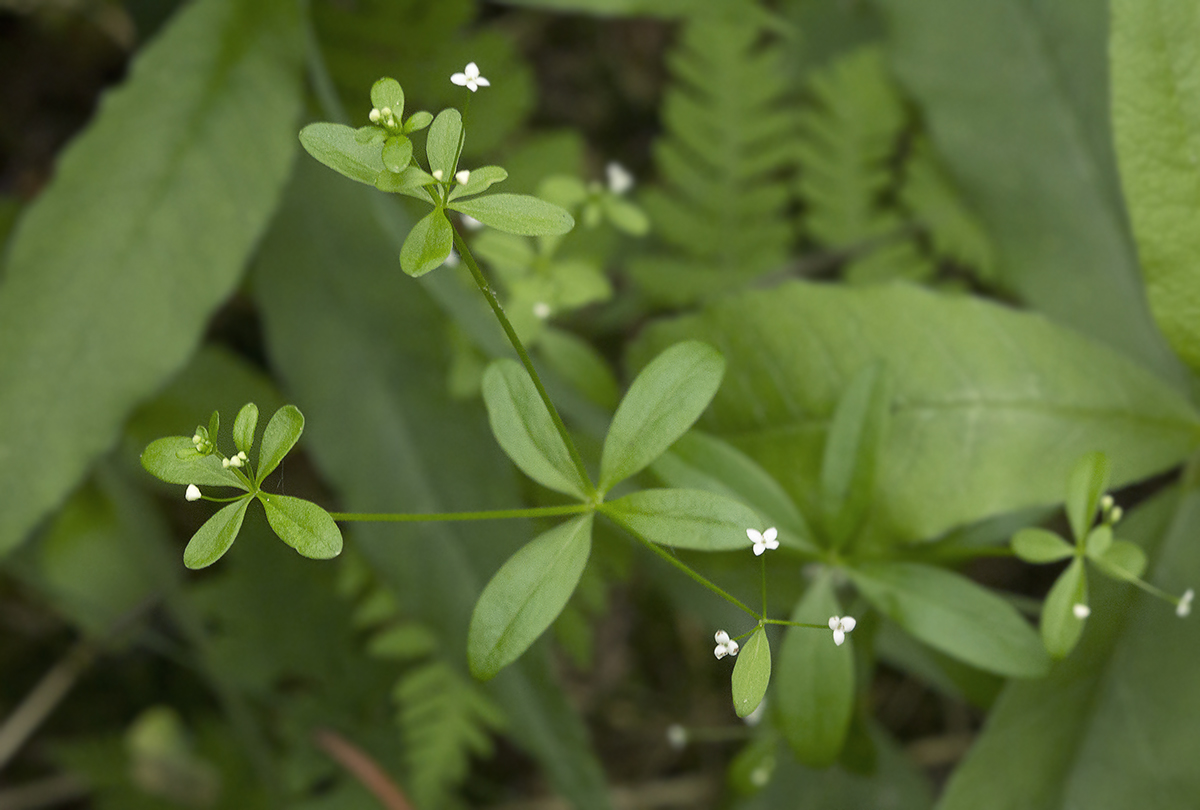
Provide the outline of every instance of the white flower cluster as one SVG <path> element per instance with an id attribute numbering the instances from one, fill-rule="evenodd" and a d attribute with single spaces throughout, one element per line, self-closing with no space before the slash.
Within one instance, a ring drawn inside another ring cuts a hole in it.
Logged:
<path id="1" fill-rule="evenodd" d="M 736 656 L 739 650 L 739 646 L 737 642 L 731 639 L 726 631 L 722 630 L 718 630 L 715 634 L 716 647 L 714 651 L 714 655 L 718 660 L 723 658 L 727 655 L 732 656 Z"/>

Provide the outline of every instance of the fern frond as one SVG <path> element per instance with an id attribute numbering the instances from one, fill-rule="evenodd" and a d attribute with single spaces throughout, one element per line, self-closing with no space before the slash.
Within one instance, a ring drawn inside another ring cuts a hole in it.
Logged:
<path id="1" fill-rule="evenodd" d="M 674 80 L 663 102 L 664 137 L 654 151 L 661 184 L 644 192 L 641 199 L 666 250 L 635 262 L 631 273 L 651 297 L 669 303 L 685 303 L 733 288 L 782 264 L 794 237 L 786 215 L 791 196 L 785 176 L 793 160 L 788 140 L 796 125 L 794 107 L 787 102 L 789 86 L 784 73 L 781 47 L 767 41 L 763 29 L 748 15 L 741 23 L 702 17 L 687 23 L 668 63 Z"/>

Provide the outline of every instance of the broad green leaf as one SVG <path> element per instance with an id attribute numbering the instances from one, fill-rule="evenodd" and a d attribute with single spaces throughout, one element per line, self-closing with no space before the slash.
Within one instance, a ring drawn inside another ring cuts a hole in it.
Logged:
<path id="1" fill-rule="evenodd" d="M 666 349 L 647 365 L 635 379 L 617 409 L 605 440 L 602 453 L 600 491 L 606 492 L 619 482 L 635 474 L 653 462 L 690 428 L 708 406 L 719 386 L 725 370 L 725 360 L 714 348 L 698 341 L 685 341 Z"/>
<path id="2" fill-rule="evenodd" d="M 834 643 L 828 631 L 801 627 L 790 627 L 785 630 L 771 702 L 779 719 L 779 725 L 797 760 L 810 767 L 827 767 L 837 760 L 849 730 L 855 701 L 855 678 L 853 633 L 839 646 Z M 832 575 L 826 572 L 813 582 L 795 608 L 790 619 L 795 622 L 825 625 L 830 617 L 845 615 L 835 595 Z"/>
<path id="3" fill-rule="evenodd" d="M 1048 563 L 1066 559 L 1075 554 L 1075 549 L 1056 533 L 1041 528 L 1027 528 L 1019 531 L 1012 537 L 1012 548 L 1017 557 L 1027 562 L 1037 564 Z"/>
<path id="4" fill-rule="evenodd" d="M 388 108 L 390 113 L 398 119 L 402 119 L 405 102 L 405 97 L 402 87 L 395 79 L 384 77 L 376 81 L 372 86 L 370 96 L 373 107 L 382 112 L 384 108 Z"/>
<path id="5" fill-rule="evenodd" d="M 403 125 L 403 132 L 409 133 L 423 129 L 429 126 L 433 119 L 433 115 L 426 111 L 418 111 L 411 116 Z"/>
<path id="6" fill-rule="evenodd" d="M 260 448 L 259 463 L 256 479 L 260 484 L 279 464 L 300 438 L 304 428 L 304 417 L 294 405 L 285 405 L 275 412 L 269 421 L 264 431 Z"/>
<path id="7" fill-rule="evenodd" d="M 924 643 L 951 656 L 984 670 L 1011 677 L 1038 677 L 1045 674 L 1049 663 L 1037 633 L 1009 603 L 959 574 L 922 564 L 897 562 L 866 564 L 846 571 L 855 585 L 874 607 Z"/>
<path id="8" fill-rule="evenodd" d="M 939 807 L 943 810 L 1060 810 L 1071 807 L 1092 810 L 1126 810 L 1130 808 L 1190 808 L 1200 793 L 1200 773 L 1195 766 L 1199 751 L 1194 718 L 1200 713 L 1200 629 L 1193 619 L 1178 620 L 1169 605 L 1126 584 L 1097 577 L 1090 584 L 1091 613 L 1078 647 L 1071 656 L 1055 665 L 1046 679 L 1010 683 L 989 714 L 987 725 L 951 778 Z M 1130 512 L 1122 528 L 1158 547 L 1151 581 L 1175 593 L 1200 580 L 1200 498 L 1193 491 L 1181 502 L 1175 489 Z"/>
<path id="9" fill-rule="evenodd" d="M 221 509 L 200 527 L 190 540 L 184 552 L 184 565 L 190 569 L 197 569 L 209 566 L 225 554 L 236 539 L 242 525 L 245 514 L 252 498 L 247 495 Z"/>
<path id="10" fill-rule="evenodd" d="M 448 199 L 453 201 L 461 197 L 477 194 L 486 190 L 491 186 L 506 179 L 508 175 L 506 170 L 498 166 L 485 166 L 471 170 L 467 184 L 456 184 L 449 194 Z"/>
<path id="11" fill-rule="evenodd" d="M 413 142 L 403 135 L 393 135 L 386 140 L 382 149 L 381 158 L 388 171 L 392 173 L 400 173 L 411 164 L 413 149 Z"/>
<path id="12" fill-rule="evenodd" d="M 1125 579 L 1141 577 L 1146 569 L 1148 561 L 1145 552 L 1138 546 L 1128 541 L 1116 540 L 1097 557 L 1091 557 L 1100 569 L 1112 576 Z"/>
<path id="13" fill-rule="evenodd" d="M 368 185 L 374 185 L 379 174 L 385 171 L 379 142 L 360 142 L 355 129 L 341 124 L 321 122 L 306 125 L 299 134 L 300 143 L 311 156 L 326 166 L 349 178 Z"/>
<path id="14" fill-rule="evenodd" d="M 667 546 L 705 551 L 751 550 L 751 543 L 746 534 L 747 528 L 760 528 L 761 519 L 754 511 L 736 500 L 710 492 L 682 489 L 651 489 L 639 491 L 601 505 L 600 511 L 625 528 L 649 541 Z"/>
<path id="15" fill-rule="evenodd" d="M 419 277 L 442 265 L 451 253 L 453 242 L 453 230 L 443 211 L 435 208 L 427 214 L 412 227 L 402 246 L 399 257 L 402 270 L 410 276 Z"/>
<path id="16" fill-rule="evenodd" d="M 1194 52 L 1200 37 L 1200 18 L 1193 0 L 1114 0 L 1111 4 L 1112 114 L 1123 189 L 1133 227 L 1151 311 L 1172 346 L 1193 371 L 1200 370 L 1200 163 L 1200 64 Z"/>
<path id="17" fill-rule="evenodd" d="M 1099 450 L 1112 459 L 1116 487 L 1176 466 L 1198 443 L 1196 410 L 1167 384 L 1121 356 L 1034 315 L 963 296 L 950 297 L 900 285 L 853 289 L 797 282 L 724 299 L 699 313 L 651 326 L 635 350 L 635 362 L 685 337 L 702 339 L 720 347 L 734 373 L 720 388 L 703 426 L 747 452 L 786 488 L 806 515 L 818 506 L 820 454 L 837 398 L 853 374 L 867 363 L 884 360 L 892 383 L 892 414 L 877 473 L 877 499 L 865 531 L 887 539 L 912 541 L 936 537 L 951 528 L 1026 507 L 1060 503 L 1069 471 L 1082 454 Z"/>
<path id="18" fill-rule="evenodd" d="M 152 475 L 168 483 L 185 485 L 189 484 L 246 488 L 234 471 L 223 467 L 219 459 L 215 455 L 203 456 L 198 454 L 190 437 L 173 436 L 158 439 L 151 443 L 141 455 L 141 464 Z"/>
<path id="19" fill-rule="evenodd" d="M 296 118 L 300 110 L 302 36 L 299 7 L 289 0 L 247 4 L 236 0 L 201 0 L 186 5 L 136 57 L 122 85 L 107 93 L 93 120 L 57 160 L 53 179 L 27 208 L 6 246 L 6 266 L 0 274 L 0 488 L 0 555 L 15 546 L 81 479 L 88 466 L 114 445 L 130 413 L 163 386 L 196 349 L 211 315 L 234 289 L 270 218 L 292 165 Z"/>
<path id="20" fill-rule="evenodd" d="M 443 110 L 435 117 L 428 130 L 426 146 L 428 162 L 431 172 L 442 171 L 442 182 L 449 182 L 453 179 L 462 136 L 462 119 L 458 109 L 448 108 Z"/>
<path id="21" fill-rule="evenodd" d="M 433 199 L 425 186 L 435 183 L 434 178 L 414 164 L 409 164 L 400 174 L 382 170 L 375 179 L 374 184 L 378 190 L 391 193 L 398 193 L 413 197 L 427 203 L 432 203 Z"/>
<path id="22" fill-rule="evenodd" d="M 888 26 L 888 54 L 897 77 L 918 103 L 936 151 L 996 243 L 999 280 L 1030 305 L 1063 324 L 1122 351 L 1183 389 L 1186 376 L 1155 326 L 1145 300 L 1119 188 L 1110 127 L 1108 73 L 1108 4 L 1091 0 L 1066 0 L 1050 3 L 963 3 L 958 0 L 883 0 L 878 4 Z M 1121 459 L 1112 458 L 1123 476 Z"/>
<path id="23" fill-rule="evenodd" d="M 781 544 L 816 552 L 811 532 L 804 518 L 786 492 L 752 459 L 726 442 L 693 429 L 686 433 L 651 465 L 651 470 L 670 487 L 708 491 L 741 501 L 757 511 L 765 523 L 779 528 Z"/>
<path id="24" fill-rule="evenodd" d="M 501 193 L 456 200 L 447 207 L 473 217 L 488 226 L 510 234 L 529 236 L 541 236 L 565 234 L 574 227 L 574 221 L 569 212 L 562 208 L 529 195 Z"/>
<path id="25" fill-rule="evenodd" d="M 1103 557 L 1114 541 L 1112 527 L 1108 525 L 1099 525 L 1092 529 L 1087 536 L 1084 543 L 1085 554 L 1093 559 Z"/>
<path id="26" fill-rule="evenodd" d="M 1087 580 L 1084 560 L 1076 558 L 1060 575 L 1046 597 L 1041 616 L 1041 634 L 1045 648 L 1052 658 L 1063 659 L 1073 650 L 1082 634 L 1086 617 L 1077 616 L 1074 611 L 1077 605 L 1088 606 Z"/>
<path id="27" fill-rule="evenodd" d="M 253 403 L 247 403 L 238 412 L 233 429 L 233 436 L 236 448 L 242 452 L 249 453 L 253 446 L 259 413 L 257 405 Z"/>
<path id="28" fill-rule="evenodd" d="M 1073 468 L 1068 479 L 1066 502 L 1066 509 L 1074 537 L 1079 543 L 1084 539 L 1095 520 L 1099 503 L 1107 488 L 1111 473 L 1111 463 L 1103 453 L 1090 453 L 1080 459 Z"/>
<path id="29" fill-rule="evenodd" d="M 875 472 L 886 429 L 889 403 L 883 369 L 879 364 L 871 364 L 856 373 L 840 397 L 832 417 L 823 453 L 820 473 L 822 510 L 827 538 L 835 549 L 849 541 L 863 523 L 874 499 Z"/>
<path id="30" fill-rule="evenodd" d="M 530 477 L 549 488 L 584 500 L 591 489 L 590 482 L 582 480 L 565 444 L 527 371 L 513 359 L 502 359 L 493 362 L 484 374 L 482 391 L 491 427 L 497 442 L 513 462 Z"/>
<path id="31" fill-rule="evenodd" d="M 731 678 L 731 688 L 734 707 L 737 715 L 744 718 L 755 710 L 761 702 L 770 683 L 771 669 L 771 655 L 765 629 L 760 627 L 745 643 L 738 655 Z"/>
<path id="32" fill-rule="evenodd" d="M 488 679 L 519 657 L 557 617 L 575 589 L 589 557 L 591 547 L 592 515 L 584 515 L 561 524 L 537 537 L 510 558 L 485 587 L 474 609 L 468 634 L 468 657 L 472 673 L 477 677 Z"/>
<path id="33" fill-rule="evenodd" d="M 260 492 L 256 495 L 264 507 L 268 522 L 277 536 L 303 556 L 315 559 L 330 559 L 341 553 L 343 542 L 340 530 L 328 512 L 312 502 L 300 498 Z"/>

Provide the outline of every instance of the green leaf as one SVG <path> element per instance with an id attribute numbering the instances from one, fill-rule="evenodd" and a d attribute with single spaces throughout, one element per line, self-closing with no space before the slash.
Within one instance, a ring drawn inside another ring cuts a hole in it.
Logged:
<path id="1" fill-rule="evenodd" d="M 1010 677 L 1038 677 L 1045 674 L 1049 663 L 1044 649 L 1034 630 L 1010 604 L 961 575 L 930 566 L 912 563 L 870 563 L 847 571 L 855 585 L 869 602 L 915 637 L 932 647 L 981 669 Z"/>
<path id="2" fill-rule="evenodd" d="M 477 169 L 471 169 L 467 184 L 456 184 L 449 194 L 448 199 L 453 201 L 461 197 L 477 194 L 483 192 L 493 185 L 506 179 L 508 175 L 506 170 L 498 166 L 484 166 Z"/>
<path id="3" fill-rule="evenodd" d="M 376 81 L 371 88 L 370 96 L 373 107 L 381 111 L 386 107 L 390 109 L 391 113 L 398 119 L 402 119 L 405 101 L 404 93 L 400 84 L 392 78 L 384 77 Z"/>
<path id="4" fill-rule="evenodd" d="M 442 265 L 450 254 L 453 243 L 453 230 L 443 211 L 435 208 L 427 214 L 412 227 L 402 246 L 399 257 L 402 270 L 410 276 L 419 277 Z"/>
<path id="5" fill-rule="evenodd" d="M 433 119 L 433 115 L 425 111 L 418 111 L 411 116 L 403 125 L 403 130 L 406 134 L 424 129 L 429 126 Z"/>
<path id="6" fill-rule="evenodd" d="M 725 362 L 721 354 L 710 346 L 696 341 L 686 341 L 670 347 L 648 364 L 633 382 L 614 415 L 602 452 L 600 490 L 605 493 L 614 485 L 645 468 L 663 453 L 698 419 L 717 391 L 725 370 Z"/>
<path id="7" fill-rule="evenodd" d="M 489 679 L 519 657 L 559 615 L 575 588 L 587 562 L 591 547 L 592 515 L 584 515 L 561 524 L 537 537 L 512 556 L 486 585 L 474 609 L 468 635 L 468 655 L 471 671 L 478 678 Z"/>
<path id="8" fill-rule="evenodd" d="M 1086 570 L 1082 559 L 1075 559 L 1060 575 L 1046 597 L 1041 616 L 1041 634 L 1045 648 L 1052 658 L 1063 659 L 1074 649 L 1082 634 L 1086 617 L 1080 618 L 1074 614 L 1075 605 L 1088 605 Z"/>
<path id="9" fill-rule="evenodd" d="M 448 108 L 441 111 L 434 119 L 428 130 L 426 146 L 428 162 L 431 172 L 442 171 L 442 182 L 452 181 L 455 171 L 462 133 L 462 119 L 458 109 Z"/>
<path id="10" fill-rule="evenodd" d="M 247 403 L 238 412 L 233 428 L 233 437 L 237 450 L 248 454 L 253 446 L 259 414 L 257 405 L 253 403 Z"/>
<path id="11" fill-rule="evenodd" d="M 820 477 L 822 505 L 827 538 L 834 548 L 838 548 L 853 537 L 864 521 L 874 498 L 875 474 L 887 424 L 889 402 L 882 366 L 873 363 L 856 373 L 840 397 L 832 418 L 823 454 Z"/>
<path id="12" fill-rule="evenodd" d="M 260 491 L 257 496 L 264 506 L 268 522 L 278 537 L 303 556 L 314 559 L 330 559 L 340 554 L 343 546 L 342 534 L 328 512 L 312 502 L 296 497 L 272 494 Z"/>
<path id="13" fill-rule="evenodd" d="M 359 141 L 355 129 L 341 124 L 320 122 L 307 125 L 300 132 L 299 137 L 302 147 L 314 158 L 326 166 L 349 178 L 368 185 L 374 185 L 379 174 L 385 170 L 378 141 L 365 142 Z"/>
<path id="14" fill-rule="evenodd" d="M 818 507 L 820 453 L 837 398 L 853 374 L 867 363 L 883 360 L 892 384 L 892 413 L 877 472 L 876 501 L 864 532 L 893 541 L 932 539 L 953 527 L 1026 507 L 1062 502 L 1063 483 L 1080 455 L 1099 449 L 1112 459 L 1116 487 L 1167 470 L 1185 458 L 1200 437 L 1196 412 L 1173 388 L 1122 356 L 1034 315 L 963 296 L 945 296 L 900 285 L 852 289 L 795 282 L 727 298 L 699 313 L 650 326 L 635 349 L 635 363 L 684 338 L 704 339 L 721 348 L 734 374 L 719 389 L 703 427 L 719 435 L 725 434 L 782 484 L 806 515 Z"/>
<path id="15" fill-rule="evenodd" d="M 840 647 L 833 642 L 828 631 L 802 627 L 788 627 L 785 632 L 778 664 L 778 675 L 772 699 L 781 729 L 798 761 L 811 767 L 827 767 L 836 761 L 846 740 L 854 710 L 855 690 L 854 643 L 851 633 Z M 844 615 L 837 599 L 831 574 L 826 570 L 808 589 L 796 606 L 791 617 L 794 622 L 825 625 L 830 617 Z"/>
<path id="16" fill-rule="evenodd" d="M 565 444 L 527 371 L 516 361 L 506 358 L 492 362 L 484 374 L 482 391 L 492 431 L 499 445 L 518 467 L 532 478 L 547 487 L 584 500 L 592 489 L 590 482 L 582 480 Z"/>
<path id="17" fill-rule="evenodd" d="M 575 223 L 569 212 L 562 208 L 529 195 L 501 193 L 455 201 L 447 207 L 473 217 L 488 226 L 510 234 L 529 236 L 541 236 L 565 234 L 573 228 Z"/>
<path id="18" fill-rule="evenodd" d="M 190 437 L 175 436 L 158 439 L 151 443 L 141 455 L 141 464 L 152 475 L 168 483 L 185 485 L 189 484 L 244 488 L 246 487 L 232 470 L 222 467 L 220 460 L 214 455 L 199 455 Z"/>
<path id="19" fill-rule="evenodd" d="M 1095 519 L 1098 506 L 1101 498 L 1107 489 L 1111 473 L 1111 464 L 1106 455 L 1096 452 L 1087 454 L 1079 460 L 1073 468 L 1068 480 L 1066 502 L 1066 508 L 1072 531 L 1077 542 L 1081 542 L 1087 534 Z"/>
<path id="20" fill-rule="evenodd" d="M 381 158 L 388 171 L 392 173 L 399 173 L 409 166 L 413 153 L 413 142 L 403 135 L 393 135 L 388 137 L 383 146 Z"/>
<path id="21" fill-rule="evenodd" d="M 731 678 L 731 688 L 734 707 L 738 716 L 744 718 L 755 710 L 761 702 L 769 685 L 771 673 L 771 658 L 768 639 L 764 628 L 760 627 L 747 641 L 739 653 Z"/>
<path id="22" fill-rule="evenodd" d="M 374 185 L 378 190 L 391 193 L 398 193 L 413 197 L 427 203 L 432 203 L 433 199 L 425 187 L 436 182 L 433 177 L 414 164 L 410 164 L 401 173 L 395 173 L 388 171 L 381 171 L 375 180 Z"/>
<path id="23" fill-rule="evenodd" d="M 1113 0 L 1111 29 L 1112 115 L 1123 190 L 1137 242 L 1146 292 L 1155 319 L 1174 349 L 1193 370 L 1200 370 L 1200 280 L 1197 275 L 1200 252 L 1200 228 L 1197 221 L 1200 197 L 1200 64 L 1195 57 L 1196 42 L 1200 39 L 1200 19 L 1191 0 Z"/>
<path id="24" fill-rule="evenodd" d="M 650 489 L 636 492 L 600 506 L 601 512 L 625 528 L 649 541 L 667 546 L 704 551 L 750 550 L 751 544 L 745 530 L 759 527 L 761 519 L 754 511 L 736 500 L 710 492 L 682 489 Z"/>
<path id="25" fill-rule="evenodd" d="M 1075 553 L 1075 549 L 1056 533 L 1041 528 L 1027 528 L 1019 531 L 1012 537 L 1012 548 L 1017 557 L 1027 562 L 1038 564 L 1054 562 L 1072 557 Z"/>
<path id="26" fill-rule="evenodd" d="M 1091 557 L 1101 570 L 1110 575 L 1120 579 L 1131 579 L 1141 577 L 1145 571 L 1148 563 L 1145 552 L 1138 546 L 1128 541 L 1116 540 L 1098 556 Z"/>
<path id="27" fill-rule="evenodd" d="M 272 416 L 264 432 L 260 449 L 256 483 L 261 484 L 266 478 L 279 464 L 300 438 L 304 428 L 304 417 L 294 405 L 284 405 Z"/>
<path id="28" fill-rule="evenodd" d="M 1083 545 L 1087 556 L 1094 559 L 1103 557 L 1114 541 L 1112 527 L 1108 525 L 1098 525 L 1089 532 Z"/>
<path id="29" fill-rule="evenodd" d="M 197 569 L 209 566 L 226 553 L 237 537 L 243 522 L 246 511 L 251 501 L 251 497 L 247 495 L 221 509 L 200 527 L 190 540 L 184 552 L 184 564 L 190 569 Z"/>
<path id="30" fill-rule="evenodd" d="M 11 549 L 76 486 L 95 459 L 112 449 L 131 411 L 158 391 L 195 351 L 212 314 L 233 291 L 274 210 L 293 163 L 296 119 L 300 109 L 303 41 L 298 5 L 288 0 L 248 4 L 234 0 L 203 0 L 187 4 L 135 58 L 121 85 L 107 92 L 92 121 L 56 160 L 54 178 L 27 208 L 8 242 L 0 278 L 0 381 L 0 555 Z"/>

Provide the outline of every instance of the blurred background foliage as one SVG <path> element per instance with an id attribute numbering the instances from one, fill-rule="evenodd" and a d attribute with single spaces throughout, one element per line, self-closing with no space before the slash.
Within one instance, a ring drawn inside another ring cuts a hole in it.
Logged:
<path id="1" fill-rule="evenodd" d="M 449 268 L 414 281 L 400 274 L 396 254 L 415 213 L 404 202 L 345 182 L 301 155 L 295 133 L 309 120 L 365 121 L 370 83 L 385 74 L 402 81 L 411 111 L 463 103 L 448 75 L 475 60 L 492 86 L 472 97 L 464 161 L 506 166 L 509 190 L 533 193 L 551 175 L 575 176 L 599 196 L 609 160 L 628 167 L 651 228 L 642 238 L 604 221 L 578 229 L 547 259 L 525 244 L 472 236 L 497 269 L 515 321 L 539 299 L 521 286 L 533 278 L 565 292 L 550 319 L 525 316 L 553 394 L 593 460 L 619 385 L 664 335 L 700 335 L 727 351 L 732 373 L 705 428 L 756 442 L 755 381 L 779 378 L 802 400 L 817 379 L 834 390 L 846 375 L 823 367 L 819 344 L 831 335 L 852 344 L 890 317 L 890 292 L 806 332 L 826 305 L 757 291 L 798 277 L 860 290 L 899 281 L 1031 307 L 1090 340 L 1063 362 L 1135 362 L 1186 396 L 1192 380 L 1160 338 L 1146 306 L 1118 183 L 1108 116 L 1106 4 L 868 0 L 436 0 L 6 0 L 0 3 L 0 711 L 0 807 L 192 808 L 563 807 L 926 808 L 1195 807 L 1200 736 L 1180 723 L 1200 710 L 1195 631 L 1159 621 L 1126 587 L 1099 587 L 1081 651 L 1042 681 L 1005 683 L 922 646 L 880 618 L 863 623 L 849 737 L 831 768 L 799 765 L 771 722 L 743 725 L 729 710 L 728 671 L 710 658 L 711 628 L 730 622 L 729 607 L 631 548 L 612 526 L 601 526 L 582 585 L 551 634 L 489 684 L 469 679 L 463 645 L 472 604 L 492 572 L 540 526 L 518 523 L 353 526 L 346 554 L 330 564 L 299 559 L 252 517 L 234 551 L 209 571 L 186 573 L 181 548 L 206 514 L 142 472 L 136 460 L 145 444 L 255 401 L 265 413 L 294 401 L 309 427 L 275 487 L 344 510 L 448 511 L 548 504 L 554 497 L 517 474 L 492 441 L 477 391 L 483 365 L 508 351 L 476 292 Z M 951 552 L 996 544 L 1059 501 L 1067 448 L 1047 461 L 1001 452 L 965 506 L 926 488 L 920 510 L 898 495 L 879 537 L 940 541 Z M 1155 568 L 1172 588 L 1200 580 L 1195 494 L 1161 477 L 1132 490 L 1129 535 L 1158 553 Z M 1172 470 L 1192 442 L 1163 428 L 1117 441 L 1120 484 Z M 967 572 L 1027 607 L 1051 581 L 1008 560 L 978 559 Z M 805 440 L 757 456 L 802 505 L 820 446 Z M 720 557 L 688 557 L 721 585 L 754 593 L 758 570 Z M 773 608 L 790 612 L 804 579 L 782 565 L 771 570 Z M 759 345 L 811 346 L 794 365 L 755 367 Z M 970 317 L 947 340 L 971 362 Z M 889 481 L 904 490 L 909 458 L 892 456 Z M 813 389 L 814 409 L 829 412 L 831 394 Z M 671 726 L 687 729 L 689 745 L 672 745 Z"/>

